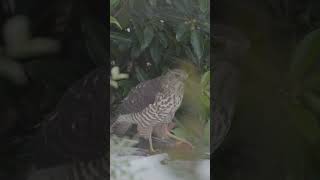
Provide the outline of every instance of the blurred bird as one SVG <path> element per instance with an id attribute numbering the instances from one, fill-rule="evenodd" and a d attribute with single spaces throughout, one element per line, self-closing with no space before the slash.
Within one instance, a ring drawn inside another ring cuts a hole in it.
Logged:
<path id="1" fill-rule="evenodd" d="M 183 139 L 172 134 L 168 128 L 168 126 L 172 121 L 178 108 L 180 107 L 184 93 L 184 81 L 188 78 L 188 74 L 184 70 L 178 69 L 170 70 L 165 74 L 156 78 L 139 83 L 136 87 L 131 90 L 126 98 L 122 102 L 119 107 L 118 112 L 119 114 L 116 120 L 111 126 L 110 132 L 119 135 L 124 135 L 133 124 L 137 125 L 138 136 L 145 138 L 149 141 L 149 147 L 151 152 L 155 152 L 152 142 L 152 134 L 161 138 L 165 138 L 169 137 L 184 143 L 188 144 L 192 147 L 191 143 Z"/>

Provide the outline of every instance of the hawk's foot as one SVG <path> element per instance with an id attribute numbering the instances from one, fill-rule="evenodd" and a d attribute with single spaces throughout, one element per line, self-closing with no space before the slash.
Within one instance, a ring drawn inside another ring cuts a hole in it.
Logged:
<path id="1" fill-rule="evenodd" d="M 172 134 L 171 134 L 169 131 L 168 136 L 179 141 L 178 143 L 177 141 L 177 145 L 178 145 L 182 143 L 188 144 L 193 150 L 194 147 L 191 143 L 184 139 L 176 136 Z"/>

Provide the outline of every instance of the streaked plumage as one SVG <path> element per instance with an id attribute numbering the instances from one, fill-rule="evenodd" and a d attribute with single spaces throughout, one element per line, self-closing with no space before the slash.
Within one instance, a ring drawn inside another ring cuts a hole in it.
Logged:
<path id="1" fill-rule="evenodd" d="M 111 125 L 111 132 L 121 135 L 125 133 L 133 124 L 137 124 L 138 135 L 147 139 L 149 139 L 151 151 L 153 150 L 151 136 L 155 128 L 165 128 L 164 131 L 156 131 L 159 132 L 166 132 L 168 133 L 157 133 L 154 135 L 163 136 L 169 136 L 177 139 L 182 140 L 169 133 L 167 129 L 167 124 L 171 122 L 174 117 L 175 113 L 180 106 L 183 99 L 184 89 L 184 81 L 188 78 L 188 74 L 184 71 L 179 69 L 175 69 L 167 72 L 165 75 L 149 80 L 142 82 L 130 91 L 127 97 L 123 101 L 119 108 L 119 115 L 116 121 Z"/>

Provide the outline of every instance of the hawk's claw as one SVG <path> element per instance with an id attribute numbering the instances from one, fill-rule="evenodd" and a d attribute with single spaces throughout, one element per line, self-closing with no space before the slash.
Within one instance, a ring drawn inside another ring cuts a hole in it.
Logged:
<path id="1" fill-rule="evenodd" d="M 151 154 L 156 154 L 161 152 L 158 150 L 156 150 L 152 148 L 152 150 L 150 147 L 149 152 Z"/>

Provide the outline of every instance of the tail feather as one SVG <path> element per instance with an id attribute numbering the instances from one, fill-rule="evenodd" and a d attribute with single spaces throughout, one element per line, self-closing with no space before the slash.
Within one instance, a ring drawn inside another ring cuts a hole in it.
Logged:
<path id="1" fill-rule="evenodd" d="M 127 116 L 128 115 L 120 115 L 116 121 L 111 125 L 110 130 L 111 134 L 122 135 L 124 135 L 133 124 L 129 119 Z"/>

